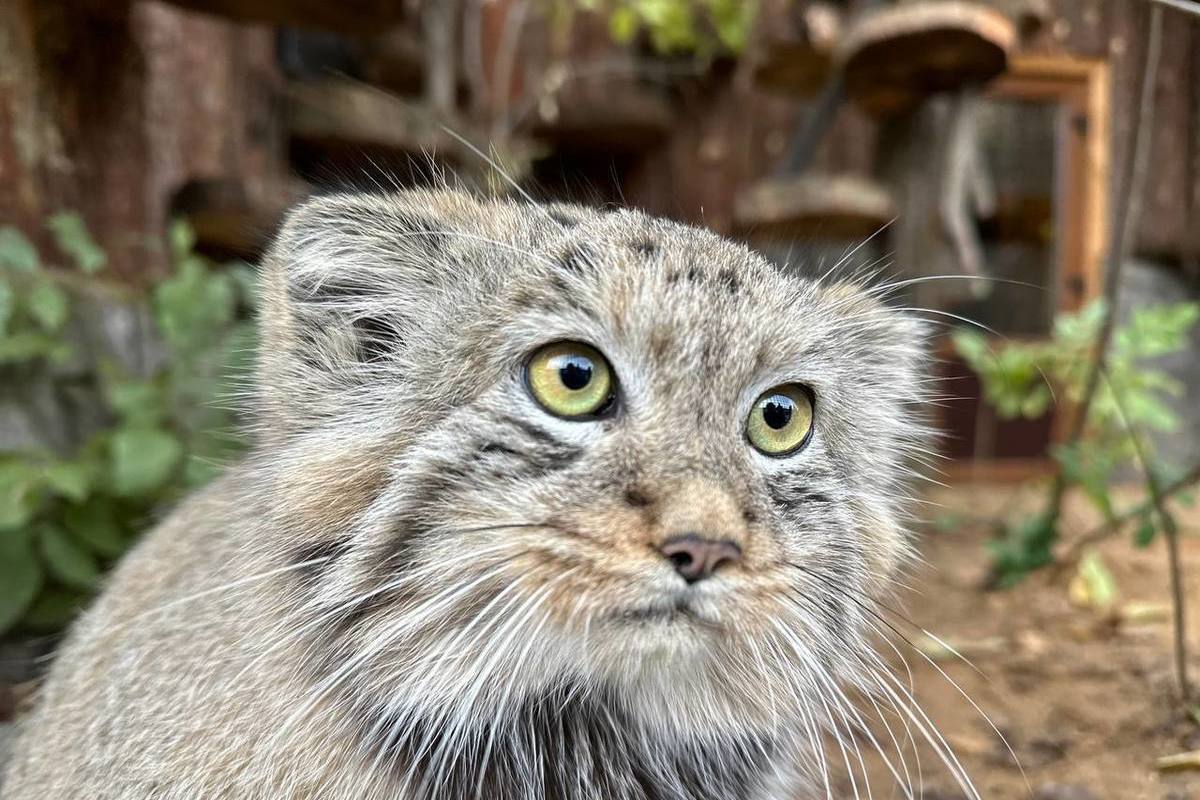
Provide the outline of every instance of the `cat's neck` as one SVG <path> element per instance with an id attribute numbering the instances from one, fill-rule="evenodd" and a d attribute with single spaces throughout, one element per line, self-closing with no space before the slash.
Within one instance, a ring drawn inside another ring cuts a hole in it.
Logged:
<path id="1" fill-rule="evenodd" d="M 384 764 L 417 800 L 440 798 L 485 798 L 489 800 L 588 800 L 741 800 L 759 795 L 771 772 L 778 745 L 768 737 L 749 734 L 696 737 L 668 734 L 634 722 L 626 709 L 610 694 L 585 693 L 571 689 L 557 690 L 529 700 L 501 719 L 482 721 L 463 733 L 443 721 L 423 720 L 407 724 L 378 714 L 369 725 L 368 753 L 376 765 Z"/>

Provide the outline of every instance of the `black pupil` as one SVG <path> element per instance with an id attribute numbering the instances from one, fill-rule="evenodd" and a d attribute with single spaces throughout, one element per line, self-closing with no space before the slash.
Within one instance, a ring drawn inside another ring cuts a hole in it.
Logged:
<path id="1" fill-rule="evenodd" d="M 762 414 L 764 422 L 772 429 L 777 430 L 783 429 L 791 420 L 795 406 L 791 399 L 781 395 L 773 395 L 765 400 L 762 405 Z"/>
<path id="2" fill-rule="evenodd" d="M 577 355 L 571 355 L 564 358 L 559 370 L 560 381 L 568 389 L 574 391 L 581 390 L 591 382 L 594 368 L 591 360 L 586 357 Z"/>

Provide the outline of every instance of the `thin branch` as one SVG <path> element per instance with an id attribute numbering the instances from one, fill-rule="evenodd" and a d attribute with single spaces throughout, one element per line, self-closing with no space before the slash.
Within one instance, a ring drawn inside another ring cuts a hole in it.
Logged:
<path id="1" fill-rule="evenodd" d="M 439 2 L 423 4 L 421 22 L 424 37 L 425 98 L 440 119 L 447 119 L 455 111 L 457 82 L 458 62 L 455 50 L 455 29 L 458 17 L 458 0 L 440 0 Z"/>
<path id="2" fill-rule="evenodd" d="M 1147 500 L 1119 514 L 1076 539 L 1059 560 L 1060 565 L 1069 565 L 1075 563 L 1085 549 L 1119 532 L 1130 522 L 1154 511 L 1156 507 L 1153 499 Z M 1182 477 L 1162 488 L 1159 492 L 1159 499 L 1163 502 L 1195 485 L 1200 484 L 1200 464 L 1197 464 Z"/>
<path id="3" fill-rule="evenodd" d="M 1114 220 L 1113 235 L 1106 266 L 1104 287 L 1105 313 L 1097 338 L 1084 389 L 1066 440 L 1067 447 L 1076 444 L 1082 437 L 1092 403 L 1099 386 L 1115 324 L 1121 277 L 1125 263 L 1129 257 L 1141 216 L 1144 187 L 1148 170 L 1155 104 L 1155 90 L 1161 53 L 1162 6 L 1156 5 L 1151 8 L 1140 91 L 1138 115 L 1135 119 L 1118 199 L 1119 207 Z M 1045 519 L 1051 527 L 1057 527 L 1067 486 L 1065 471 L 1059 470 L 1055 475 Z"/>
<path id="4" fill-rule="evenodd" d="M 1190 697 L 1190 683 L 1188 679 L 1187 664 L 1188 659 L 1185 629 L 1185 594 L 1183 589 L 1178 542 L 1178 527 L 1174 517 L 1167 508 L 1158 474 L 1149 457 L 1144 443 L 1131 424 L 1124 403 L 1124 399 L 1113 384 L 1107 371 L 1105 371 L 1105 381 L 1116 405 L 1126 432 L 1130 438 L 1136 458 L 1143 469 L 1152 507 L 1167 544 L 1173 612 L 1173 633 L 1176 675 L 1182 699 L 1186 702 Z"/>
<path id="5" fill-rule="evenodd" d="M 519 47 L 529 8 L 529 0 L 518 0 L 515 4 L 508 6 L 505 12 L 505 18 L 493 74 L 493 112 L 492 139 L 501 139 L 511 127 L 509 123 L 514 78 Z"/>
<path id="6" fill-rule="evenodd" d="M 780 166 L 779 173 L 783 175 L 798 174 L 808 168 L 815 157 L 818 147 L 836 118 L 836 113 L 845 99 L 845 84 L 841 69 L 831 75 L 823 87 L 810 115 L 803 125 L 799 128 L 791 145 L 787 156 Z"/>
<path id="7" fill-rule="evenodd" d="M 952 98 L 951 129 L 945 152 L 945 164 L 939 194 L 939 207 L 942 229 L 954 248 L 958 262 L 964 275 L 982 276 L 986 273 L 983 246 L 975 227 L 973 212 L 973 173 L 980 169 L 976 154 L 978 131 L 978 96 L 971 90 L 963 90 Z"/>

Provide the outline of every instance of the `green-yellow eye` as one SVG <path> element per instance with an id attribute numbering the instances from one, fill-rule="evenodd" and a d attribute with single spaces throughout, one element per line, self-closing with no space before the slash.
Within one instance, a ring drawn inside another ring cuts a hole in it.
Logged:
<path id="1" fill-rule="evenodd" d="M 809 390 L 798 384 L 784 384 L 772 388 L 765 392 L 755 401 L 747 421 L 746 434 L 751 444 L 762 453 L 774 456 L 787 455 L 803 447 L 808 441 L 813 425 L 813 402 Z"/>
<path id="2" fill-rule="evenodd" d="M 588 418 L 601 412 L 612 403 L 613 395 L 613 377 L 606 359 L 594 348 L 578 342 L 557 342 L 543 347 L 534 353 L 526 367 L 526 378 L 529 389 L 535 400 L 549 413 L 568 419 Z"/>

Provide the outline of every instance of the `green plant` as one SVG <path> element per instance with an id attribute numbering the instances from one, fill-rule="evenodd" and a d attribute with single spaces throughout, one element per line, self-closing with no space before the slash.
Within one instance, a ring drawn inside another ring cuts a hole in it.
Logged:
<path id="1" fill-rule="evenodd" d="M 1106 359 L 1105 375 L 1092 402 L 1082 436 L 1076 443 L 1056 447 L 1052 452 L 1067 486 L 1078 487 L 1109 522 L 1116 516 L 1110 490 L 1115 478 L 1139 456 L 1151 450 L 1150 434 L 1175 432 L 1180 423 L 1166 401 L 1183 390 L 1179 383 L 1147 362 L 1184 349 L 1190 328 L 1200 319 L 1200 306 L 1194 302 L 1136 308 L 1124 325 L 1115 331 Z M 1035 418 L 1045 414 L 1055 396 L 1066 408 L 1082 400 L 1099 330 L 1105 315 L 1105 306 L 1099 301 L 1074 314 L 1059 316 L 1050 338 L 1044 341 L 996 343 L 976 330 L 957 330 L 953 336 L 954 348 L 981 380 L 985 398 L 1001 418 Z M 999 583 L 1010 586 L 1031 570 L 1049 564 L 1058 535 L 1057 520 L 1042 514 L 1000 521 L 1000 535 L 991 545 Z M 1153 515 L 1148 512 L 1141 517 L 1133 541 L 1146 547 L 1158 532 Z"/>
<path id="2" fill-rule="evenodd" d="M 707 55 L 717 52 L 740 52 L 745 45 L 758 8 L 758 0 L 549 0 L 551 17 L 560 29 L 567 27 L 577 11 L 587 11 L 605 15 L 613 41 L 628 45 L 641 33 L 645 33 L 654 49 L 661 54 L 698 53 Z"/>
<path id="3" fill-rule="evenodd" d="M 0 379 L 4 388 L 0 397 L 10 417 L 27 420 L 25 443 L 0 449 L 0 634 L 14 629 L 55 630 L 63 626 L 94 592 L 106 568 L 134 542 L 137 534 L 163 505 L 211 479 L 240 449 L 234 416 L 226 399 L 229 383 L 245 366 L 253 345 L 253 326 L 242 318 L 252 300 L 249 270 L 244 264 L 220 268 L 194 253 L 192 235 L 183 223 L 172 226 L 169 237 L 171 272 L 142 291 L 103 278 L 107 259 L 77 215 L 64 212 L 47 223 L 59 256 L 47 262 L 24 234 L 13 227 L 0 227 Z M 124 321 L 141 334 L 123 337 L 111 333 L 116 321 Z"/>

